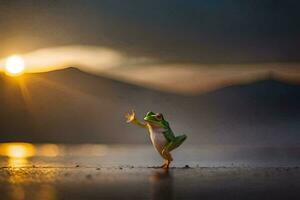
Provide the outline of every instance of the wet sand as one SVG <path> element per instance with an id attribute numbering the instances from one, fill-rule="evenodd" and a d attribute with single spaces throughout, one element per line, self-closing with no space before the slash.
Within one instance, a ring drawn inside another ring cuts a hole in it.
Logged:
<path id="1" fill-rule="evenodd" d="M 128 167 L 97 168 L 75 167 L 46 167 L 0 168 L 1 199 L 91 199 L 300 199 L 300 169 L 296 167 L 290 168 L 200 168 L 173 168 L 167 171 L 161 169 Z"/>
<path id="2" fill-rule="evenodd" d="M 39 199 L 47 200 L 66 199 L 158 199 L 300 199 L 300 169 L 295 162 L 290 162 L 290 166 L 262 166 L 261 162 L 258 166 L 251 160 L 252 165 L 242 165 L 235 155 L 235 161 L 229 160 L 222 166 L 218 164 L 211 165 L 209 161 L 202 161 L 209 166 L 200 166 L 201 161 L 196 162 L 195 158 L 199 156 L 199 152 L 192 148 L 186 148 L 185 153 L 189 152 L 189 157 L 183 157 L 181 152 L 177 152 L 178 160 L 169 171 L 156 168 L 160 163 L 160 159 L 148 146 L 124 147 L 83 146 L 85 147 L 73 146 L 70 151 L 65 147 L 64 152 L 54 157 L 47 157 L 40 155 L 25 159 L 0 157 L 0 189 L 1 199 L 9 199 L 13 200 L 26 199 L 34 200 Z M 98 154 L 102 148 L 101 156 L 92 153 Z M 229 162 L 231 166 L 224 166 Z M 267 160 L 266 163 L 275 163 Z M 279 155 L 284 155 L 283 150 Z M 107 152 L 103 154 L 105 147 Z M 276 156 L 280 160 L 281 156 Z M 128 153 L 132 151 L 137 153 Z"/>

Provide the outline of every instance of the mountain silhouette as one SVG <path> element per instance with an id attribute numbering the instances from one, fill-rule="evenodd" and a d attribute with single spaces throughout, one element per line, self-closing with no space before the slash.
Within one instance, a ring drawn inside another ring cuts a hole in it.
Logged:
<path id="1" fill-rule="evenodd" d="M 67 68 L 65 69 L 43 73 L 25 74 L 19 77 L 9 77 L 3 74 L 0 75 L 0 118 L 1 142 L 15 141 L 69 143 L 148 143 L 149 139 L 146 131 L 125 122 L 124 114 L 132 109 L 136 110 L 138 117 L 141 121 L 146 111 L 161 112 L 169 122 L 175 134 L 184 134 L 188 135 L 187 143 L 196 144 L 229 144 L 252 145 L 300 145 L 300 86 L 293 85 L 270 79 L 248 84 L 230 86 L 195 96 L 184 96 L 152 90 L 83 72 L 75 68 Z"/>

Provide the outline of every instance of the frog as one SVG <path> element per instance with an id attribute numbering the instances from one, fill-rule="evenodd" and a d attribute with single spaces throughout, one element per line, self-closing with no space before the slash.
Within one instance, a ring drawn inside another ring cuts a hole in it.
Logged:
<path id="1" fill-rule="evenodd" d="M 169 122 L 167 121 L 162 113 L 155 113 L 151 111 L 147 112 L 147 113 L 144 117 L 144 122 L 140 122 L 136 117 L 136 114 L 134 110 L 132 110 L 131 113 L 127 113 L 125 116 L 127 120 L 125 121 L 128 123 L 132 123 L 146 129 L 148 129 L 148 133 L 152 142 L 153 146 L 159 154 L 164 160 L 164 162 L 161 168 L 168 169 L 170 165 L 173 160 L 171 153 L 171 151 L 179 147 L 187 138 L 186 134 L 176 136 L 170 127 Z"/>

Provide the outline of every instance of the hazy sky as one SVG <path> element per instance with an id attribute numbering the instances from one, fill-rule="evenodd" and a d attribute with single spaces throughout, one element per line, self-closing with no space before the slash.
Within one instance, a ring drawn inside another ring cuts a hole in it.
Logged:
<path id="1" fill-rule="evenodd" d="M 22 54 L 27 65 L 26 72 L 39 72 L 73 66 L 85 71 L 147 87 L 176 93 L 195 94 L 238 83 L 253 81 L 270 77 L 278 79 L 300 83 L 300 68 L 298 63 L 300 56 L 299 48 L 300 44 L 300 4 L 295 1 L 282 1 L 260 0 L 255 1 L 203 0 L 185 1 L 181 0 L 161 1 L 87 0 L 76 0 L 72 1 L 62 0 L 48 1 L 26 0 L 1 1 L 0 8 L 0 70 L 4 68 L 5 56 L 12 54 Z"/>
<path id="2" fill-rule="evenodd" d="M 299 46 L 300 42 L 300 1 L 256 0 L 250 1 L 228 0 L 191 0 L 187 1 L 179 0 L 166 1 L 156 0 L 149 1 L 135 0 L 130 1 L 120 0 L 56 0 L 48 1 L 26 0 L 1 0 L 0 7 L 0 57 L 13 53 L 21 53 L 41 48 L 65 45 L 94 45 L 108 47 L 135 56 L 144 56 L 175 61 L 210 63 L 228 63 L 266 61 L 292 61 L 299 60 L 300 56 Z"/>

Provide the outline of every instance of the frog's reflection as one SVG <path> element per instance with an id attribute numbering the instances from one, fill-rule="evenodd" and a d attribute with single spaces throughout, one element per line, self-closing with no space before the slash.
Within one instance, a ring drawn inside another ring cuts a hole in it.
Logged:
<path id="1" fill-rule="evenodd" d="M 160 171 L 154 171 L 150 176 L 151 195 L 151 199 L 154 200 L 166 199 L 170 200 L 173 199 L 173 178 L 171 172 L 168 170 L 164 170 Z"/>

